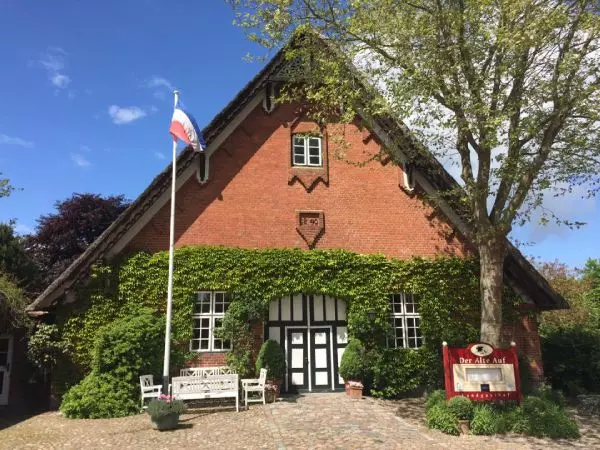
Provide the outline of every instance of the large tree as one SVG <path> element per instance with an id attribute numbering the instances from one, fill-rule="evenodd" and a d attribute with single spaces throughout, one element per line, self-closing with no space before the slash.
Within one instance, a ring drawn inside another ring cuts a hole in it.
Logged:
<path id="1" fill-rule="evenodd" d="M 499 345 L 502 319 L 503 264 L 507 250 L 506 238 L 515 223 L 525 223 L 537 207 L 546 221 L 549 211 L 541 207 L 544 195 L 564 193 L 581 184 L 591 194 L 596 193 L 600 168 L 599 125 L 600 110 L 598 49 L 600 42 L 600 8 L 598 0 L 227 0 L 235 9 L 237 23 L 247 29 L 249 38 L 269 48 L 280 48 L 294 36 L 303 36 L 302 45 L 285 45 L 286 56 L 301 69 L 290 72 L 282 100 L 301 99 L 315 110 L 315 117 L 324 118 L 336 111 L 340 120 L 353 120 L 359 112 L 363 118 L 386 114 L 407 121 L 414 139 L 413 148 L 423 144 L 441 159 L 456 156 L 462 187 L 437 199 L 460 204 L 472 230 L 469 237 L 477 248 L 481 264 L 481 339 Z M 366 80 L 380 95 L 366 94 L 357 88 L 356 79 Z M 392 153 L 403 149 L 399 143 L 390 144 Z"/>
<path id="2" fill-rule="evenodd" d="M 42 279 L 40 288 L 44 288 L 66 269 L 127 207 L 129 203 L 122 195 L 104 197 L 100 195 L 87 193 L 81 194 L 76 193 L 71 197 L 55 204 L 56 212 L 40 217 L 34 234 L 28 237 L 27 243 L 28 251 L 37 263 L 42 274 Z"/>
<path id="3" fill-rule="evenodd" d="M 7 223 L 0 223 L 0 273 L 8 274 L 11 278 L 17 282 L 20 287 L 26 290 L 34 282 L 37 272 L 36 264 L 26 250 L 25 245 L 26 238 L 18 235 L 14 229 L 14 221 Z"/>

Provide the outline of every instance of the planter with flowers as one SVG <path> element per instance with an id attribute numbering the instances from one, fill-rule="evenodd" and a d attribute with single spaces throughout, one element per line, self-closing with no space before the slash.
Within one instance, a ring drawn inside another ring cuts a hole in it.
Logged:
<path id="1" fill-rule="evenodd" d="M 256 370 L 258 374 L 262 368 L 267 369 L 267 380 L 265 386 L 265 400 L 268 402 L 274 402 L 279 396 L 281 383 L 285 373 L 285 359 L 283 351 L 279 343 L 271 339 L 267 339 L 262 345 L 256 361 Z"/>
<path id="2" fill-rule="evenodd" d="M 346 394 L 352 398 L 357 399 L 362 398 L 363 384 L 365 371 L 364 354 L 364 348 L 360 341 L 352 338 L 345 349 L 340 363 L 339 372 L 340 376 L 344 379 Z"/>
<path id="3" fill-rule="evenodd" d="M 154 428 L 161 431 L 173 429 L 177 428 L 180 414 L 184 412 L 186 408 L 184 404 L 181 400 L 174 399 L 172 396 L 161 394 L 158 399 L 154 399 L 148 404 L 147 413 L 150 415 L 152 422 Z"/>

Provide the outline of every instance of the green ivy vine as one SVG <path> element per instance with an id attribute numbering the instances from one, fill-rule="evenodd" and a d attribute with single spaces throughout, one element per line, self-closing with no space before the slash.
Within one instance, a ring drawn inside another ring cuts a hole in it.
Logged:
<path id="1" fill-rule="evenodd" d="M 176 250 L 175 260 L 172 331 L 175 351 L 183 353 L 187 360 L 195 356 L 187 350 L 192 331 L 191 315 L 196 292 L 200 290 L 224 290 L 230 292 L 232 301 L 224 320 L 220 334 L 234 343 L 231 359 L 242 358 L 246 366 L 250 364 L 251 322 L 266 319 L 270 300 L 293 293 L 324 294 L 346 299 L 348 307 L 349 335 L 363 339 L 374 334 L 381 336 L 389 330 L 389 293 L 404 291 L 419 295 L 422 320 L 421 325 L 428 347 L 438 347 L 444 339 L 454 345 L 476 340 L 479 329 L 479 302 L 478 262 L 472 259 L 448 258 L 397 260 L 378 255 L 361 255 L 342 250 L 322 251 L 305 251 L 297 249 L 273 249 L 261 250 L 215 247 L 184 247 Z M 138 252 L 108 266 L 96 266 L 89 280 L 77 288 L 77 303 L 60 306 L 55 315 L 63 336 L 71 345 L 70 360 L 80 377 L 89 371 L 94 340 L 101 327 L 117 319 L 138 314 L 141 308 L 150 308 L 160 314 L 166 310 L 168 252 L 149 253 Z M 368 319 L 368 311 L 376 311 L 375 320 Z M 507 296 L 507 304 L 514 301 L 514 297 Z M 68 385 L 79 380 L 68 380 Z"/>

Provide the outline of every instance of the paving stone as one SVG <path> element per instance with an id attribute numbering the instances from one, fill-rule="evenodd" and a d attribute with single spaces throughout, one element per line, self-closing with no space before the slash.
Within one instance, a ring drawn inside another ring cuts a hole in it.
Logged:
<path id="1" fill-rule="evenodd" d="M 55 412 L 40 414 L 0 431 L 0 449 L 97 449 L 101 448 L 138 449 L 258 449 L 281 450 L 312 449 L 478 449 L 513 449 L 600 448 L 597 422 L 584 425 L 584 437 L 579 441 L 555 441 L 514 436 L 498 437 L 455 437 L 429 430 L 424 426 L 422 403 L 391 402 L 372 399 L 353 400 L 342 393 L 328 394 L 312 394 L 284 399 L 273 404 L 264 405 L 252 405 L 248 411 L 235 412 L 221 409 L 217 411 L 193 410 L 181 417 L 180 427 L 174 431 L 160 432 L 153 430 L 148 416 L 144 414 L 118 419 L 70 420 Z M 405 413 L 398 415 L 399 409 Z M 587 435 L 585 425 L 590 430 Z"/>

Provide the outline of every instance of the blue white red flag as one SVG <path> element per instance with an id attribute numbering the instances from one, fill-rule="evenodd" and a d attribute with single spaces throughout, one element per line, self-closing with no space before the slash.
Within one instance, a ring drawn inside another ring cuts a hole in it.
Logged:
<path id="1" fill-rule="evenodd" d="M 179 139 L 192 146 L 195 151 L 204 151 L 206 145 L 202 136 L 200 129 L 192 115 L 183 109 L 178 105 L 175 107 L 169 131 L 175 140 Z"/>

